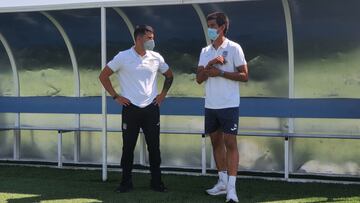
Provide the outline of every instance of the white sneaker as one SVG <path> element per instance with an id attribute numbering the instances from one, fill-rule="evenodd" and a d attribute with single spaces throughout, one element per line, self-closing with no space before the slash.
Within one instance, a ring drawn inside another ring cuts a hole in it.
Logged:
<path id="1" fill-rule="evenodd" d="M 236 188 L 234 187 L 229 187 L 229 189 L 227 191 L 226 202 L 239 202 L 236 192 Z"/>
<path id="2" fill-rule="evenodd" d="M 215 186 L 213 188 L 206 190 L 207 194 L 214 196 L 219 195 L 226 194 L 227 192 L 226 188 L 226 184 L 225 184 L 221 181 L 219 180 Z"/>

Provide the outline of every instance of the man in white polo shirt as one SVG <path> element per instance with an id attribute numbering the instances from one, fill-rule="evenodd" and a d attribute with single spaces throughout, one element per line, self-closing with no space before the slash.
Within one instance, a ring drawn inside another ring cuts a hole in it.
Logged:
<path id="1" fill-rule="evenodd" d="M 229 19 L 224 13 L 218 12 L 207 15 L 208 35 L 212 43 L 202 49 L 200 56 L 196 79 L 199 84 L 205 81 L 205 133 L 210 135 L 212 143 L 214 156 L 219 176 L 217 184 L 212 188 L 205 191 L 210 195 L 217 195 L 226 194 L 226 202 L 238 202 L 238 199 L 235 185 L 239 159 L 236 137 L 238 130 L 239 112 L 240 96 L 239 81 L 247 82 L 248 78 L 248 70 L 243 51 L 240 45 L 230 40 L 225 37 L 229 26 Z"/>
<path id="2" fill-rule="evenodd" d="M 122 123 L 123 151 L 121 160 L 122 174 L 122 180 L 117 190 L 119 192 L 128 192 L 133 188 L 132 179 L 132 174 L 134 151 L 139 133 L 140 128 L 143 130 L 148 148 L 151 176 L 150 188 L 156 191 L 163 192 L 167 190 L 162 181 L 160 167 L 161 160 L 159 144 L 160 124 L 160 118 L 159 107 L 166 95 L 173 81 L 173 75 L 163 58 L 159 53 L 152 51 L 155 45 L 154 40 L 154 32 L 153 28 L 147 25 L 136 26 L 134 33 L 135 45 L 129 49 L 118 53 L 107 65 L 100 74 L 99 78 L 103 86 L 116 102 L 123 106 L 122 113 Z M 120 96 L 114 89 L 109 78 L 114 73 L 117 75 L 121 90 Z M 161 73 L 165 76 L 164 87 L 159 95 L 157 91 L 157 72 Z"/>

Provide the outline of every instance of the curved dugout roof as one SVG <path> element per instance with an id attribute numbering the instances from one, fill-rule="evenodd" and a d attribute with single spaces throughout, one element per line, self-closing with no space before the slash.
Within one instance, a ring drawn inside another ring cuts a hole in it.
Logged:
<path id="1" fill-rule="evenodd" d="M 31 0 L 27 1 L 21 0 L 0 0 L 0 13 L 15 12 L 35 11 L 56 10 L 72 9 L 91 8 L 107 7 L 132 6 L 160 5 L 182 4 L 201 3 L 228 2 L 232 2 L 235 0 L 115 0 L 54 0 L 49 1 L 47 0 Z M 237 0 L 240 1 L 252 1 L 250 0 Z"/>

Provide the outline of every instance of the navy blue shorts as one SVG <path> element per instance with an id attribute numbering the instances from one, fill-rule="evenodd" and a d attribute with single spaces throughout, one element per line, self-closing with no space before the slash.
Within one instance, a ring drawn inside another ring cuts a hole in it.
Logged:
<path id="1" fill-rule="evenodd" d="M 220 129 L 223 133 L 236 135 L 238 132 L 239 114 L 239 110 L 238 106 L 233 108 L 217 109 L 211 109 L 205 108 L 205 133 L 208 134 L 212 133 Z"/>

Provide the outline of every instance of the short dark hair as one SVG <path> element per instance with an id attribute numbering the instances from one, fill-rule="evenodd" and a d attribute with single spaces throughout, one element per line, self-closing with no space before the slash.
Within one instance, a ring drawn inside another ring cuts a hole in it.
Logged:
<path id="1" fill-rule="evenodd" d="M 225 25 L 224 34 L 224 36 L 227 32 L 229 28 L 229 20 L 226 14 L 222 12 L 212 12 L 214 13 L 210 13 L 207 17 L 207 21 L 214 20 L 216 20 L 217 25 L 220 26 Z"/>
<path id="2" fill-rule="evenodd" d="M 137 36 L 143 36 L 147 33 L 145 32 L 149 32 L 154 33 L 154 29 L 151 26 L 147 25 L 138 25 L 135 27 L 134 34 L 134 38 L 136 41 Z"/>

